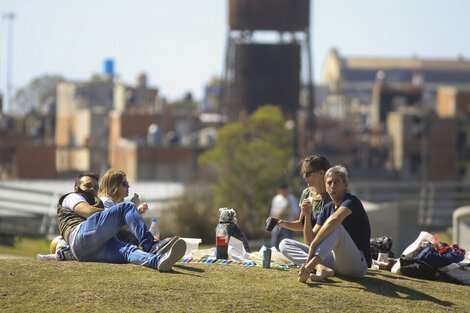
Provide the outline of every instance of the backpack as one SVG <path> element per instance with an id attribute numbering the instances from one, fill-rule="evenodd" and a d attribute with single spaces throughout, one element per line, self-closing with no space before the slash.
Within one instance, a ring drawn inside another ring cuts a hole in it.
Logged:
<path id="1" fill-rule="evenodd" d="M 387 253 L 388 257 L 395 258 L 394 254 L 391 250 L 393 242 L 391 238 L 390 237 L 382 236 L 384 237 L 372 238 L 370 240 L 370 248 L 371 258 L 377 260 L 379 252 L 380 253 Z"/>
<path id="2" fill-rule="evenodd" d="M 440 249 L 441 253 L 436 250 L 438 243 L 437 237 L 423 231 L 413 243 L 404 250 L 398 262 L 392 267 L 391 272 L 398 273 L 411 277 L 430 280 L 447 282 L 470 285 L 470 253 L 463 255 L 465 251 L 456 247 L 456 249 L 449 250 L 447 245 L 443 245 L 444 249 Z"/>
<path id="3" fill-rule="evenodd" d="M 423 261 L 416 259 L 410 259 L 400 258 L 400 271 L 403 275 L 415 278 L 422 279 L 437 281 L 455 283 L 460 283 L 460 281 L 452 276 L 436 267 L 430 265 Z"/>

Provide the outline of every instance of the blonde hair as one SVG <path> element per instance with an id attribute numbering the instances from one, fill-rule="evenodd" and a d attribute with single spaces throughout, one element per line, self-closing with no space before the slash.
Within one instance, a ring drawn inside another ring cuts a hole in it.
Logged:
<path id="1" fill-rule="evenodd" d="M 117 204 L 123 202 L 124 198 L 119 196 L 118 193 L 119 186 L 123 183 L 126 176 L 125 172 L 120 170 L 113 169 L 109 169 L 102 178 L 98 193 L 99 197 L 105 196 L 110 198 Z"/>

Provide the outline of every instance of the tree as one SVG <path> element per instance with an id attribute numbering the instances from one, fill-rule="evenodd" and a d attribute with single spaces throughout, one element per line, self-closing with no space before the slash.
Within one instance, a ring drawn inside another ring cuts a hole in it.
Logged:
<path id="1" fill-rule="evenodd" d="M 57 84 L 64 81 L 64 77 L 53 75 L 51 76 L 47 75 L 43 76 L 37 77 L 30 81 L 28 85 L 16 91 L 13 101 L 15 105 L 9 109 L 14 113 L 19 113 L 23 114 L 35 111 L 47 111 L 51 108 L 46 108 L 46 106 L 56 102 L 56 90 Z"/>
<path id="2" fill-rule="evenodd" d="M 203 166 L 213 167 L 215 174 L 211 179 L 214 196 L 214 204 L 219 207 L 230 207 L 236 209 L 238 219 L 244 232 L 253 235 L 258 235 L 262 233 L 264 221 L 269 214 L 270 206 L 270 201 L 274 194 L 278 183 L 282 179 L 287 179 L 290 172 L 289 163 L 292 156 L 292 131 L 287 128 L 281 111 L 277 106 L 268 105 L 261 107 L 248 117 L 246 125 L 239 122 L 229 123 L 218 130 L 214 148 L 200 156 L 199 163 Z"/>

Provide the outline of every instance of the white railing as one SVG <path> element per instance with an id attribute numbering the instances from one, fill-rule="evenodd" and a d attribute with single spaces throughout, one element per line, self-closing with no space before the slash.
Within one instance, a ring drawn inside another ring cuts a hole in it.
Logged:
<path id="1" fill-rule="evenodd" d="M 73 181 L 54 181 L 46 180 L 30 181 L 26 180 L 24 181 L 0 181 L 0 234 L 9 235 L 50 236 L 57 234 L 57 227 L 56 214 L 58 197 L 73 190 Z M 146 215 L 150 218 L 158 216 L 160 211 L 166 208 L 179 198 L 182 194 L 184 190 L 184 185 L 180 183 L 166 182 L 139 182 L 131 184 L 131 190 L 137 190 L 142 200 L 149 204 L 149 210 Z M 130 192 L 131 197 L 134 192 Z"/>
<path id="2" fill-rule="evenodd" d="M 415 182 L 351 182 L 350 185 L 351 192 L 363 200 L 377 203 L 396 202 L 403 202 L 415 204 L 418 210 L 418 221 L 419 225 L 424 226 L 448 228 L 452 226 L 452 212 L 456 209 L 461 206 L 470 204 L 470 182 L 443 181 L 441 182 L 429 182 L 425 183 Z"/>
<path id="3" fill-rule="evenodd" d="M 430 182 L 426 183 L 412 182 L 350 182 L 350 190 L 362 200 L 376 203 L 399 202 L 415 205 L 418 211 L 418 225 L 447 228 L 452 226 L 452 212 L 458 207 L 470 204 L 470 182 L 452 182 Z M 40 236 L 56 234 L 56 206 L 58 198 L 63 194 L 72 191 L 74 181 L 56 181 L 46 180 L 44 181 L 0 181 L 0 234 L 12 234 Z M 158 217 L 160 211 L 168 207 L 184 193 L 184 185 L 180 183 L 166 182 L 136 182 L 131 184 L 131 197 L 134 190 L 139 193 L 141 199 L 149 204 L 148 218 Z"/>

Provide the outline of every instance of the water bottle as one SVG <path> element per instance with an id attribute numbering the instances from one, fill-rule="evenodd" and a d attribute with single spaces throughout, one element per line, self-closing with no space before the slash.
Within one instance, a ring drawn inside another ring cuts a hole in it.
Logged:
<path id="1" fill-rule="evenodd" d="M 160 240 L 160 232 L 157 224 L 157 220 L 156 219 L 152 219 L 152 223 L 149 229 L 150 233 L 158 240 Z"/>
<path id="2" fill-rule="evenodd" d="M 228 233 L 227 224 L 223 223 L 221 223 L 217 226 L 216 231 L 216 258 L 219 259 L 228 259 L 228 244 L 229 238 Z"/>

